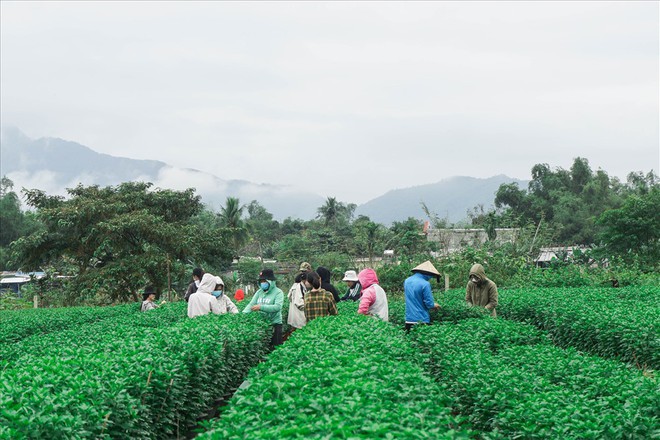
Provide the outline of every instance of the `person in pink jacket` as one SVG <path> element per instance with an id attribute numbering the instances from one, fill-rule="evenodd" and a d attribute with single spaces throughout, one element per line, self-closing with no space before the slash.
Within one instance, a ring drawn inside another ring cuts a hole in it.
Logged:
<path id="1" fill-rule="evenodd" d="M 388 321 L 388 304 L 387 297 L 384 290 L 379 285 L 376 273 L 372 268 L 368 268 L 361 271 L 358 275 L 358 279 L 362 287 L 362 295 L 358 309 L 358 313 L 366 315 L 376 316 L 384 321 Z"/>

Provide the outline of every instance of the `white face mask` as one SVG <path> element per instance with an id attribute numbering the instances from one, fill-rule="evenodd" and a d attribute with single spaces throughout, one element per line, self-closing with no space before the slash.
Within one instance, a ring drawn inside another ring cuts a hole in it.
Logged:
<path id="1" fill-rule="evenodd" d="M 479 278 L 475 276 L 471 276 L 470 279 L 471 282 L 475 284 L 477 284 L 481 281 L 480 280 Z"/>
<path id="2" fill-rule="evenodd" d="M 197 287 L 201 286 L 200 285 L 201 280 L 200 282 L 200 280 L 196 280 L 194 281 L 196 286 Z"/>

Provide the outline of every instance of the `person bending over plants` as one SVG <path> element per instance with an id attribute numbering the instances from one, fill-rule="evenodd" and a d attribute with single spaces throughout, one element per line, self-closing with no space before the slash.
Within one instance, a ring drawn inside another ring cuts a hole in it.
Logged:
<path id="1" fill-rule="evenodd" d="M 305 304 L 304 311 L 307 322 L 319 317 L 334 315 L 338 314 L 335 301 L 333 295 L 329 292 L 322 288 L 322 280 L 320 276 L 317 272 L 311 271 L 306 273 L 304 281 L 307 291 L 305 298 Z"/>
<path id="2" fill-rule="evenodd" d="M 482 307 L 491 312 L 491 316 L 496 317 L 496 308 L 498 304 L 498 293 L 496 284 L 491 280 L 486 277 L 484 267 L 480 264 L 474 264 L 470 270 L 469 279 L 466 289 L 466 295 L 465 299 L 468 305 Z"/>

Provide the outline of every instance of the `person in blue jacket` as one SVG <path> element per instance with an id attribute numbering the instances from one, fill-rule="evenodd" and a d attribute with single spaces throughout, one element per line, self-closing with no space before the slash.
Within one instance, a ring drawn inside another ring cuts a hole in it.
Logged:
<path id="1" fill-rule="evenodd" d="M 426 324 L 430 324 L 430 310 L 440 308 L 439 304 L 435 302 L 432 293 L 430 282 L 431 278 L 436 278 L 439 282 L 440 274 L 429 260 L 412 269 L 413 275 L 407 278 L 404 282 L 405 306 L 405 327 L 407 332 L 415 325 L 421 323 Z"/>

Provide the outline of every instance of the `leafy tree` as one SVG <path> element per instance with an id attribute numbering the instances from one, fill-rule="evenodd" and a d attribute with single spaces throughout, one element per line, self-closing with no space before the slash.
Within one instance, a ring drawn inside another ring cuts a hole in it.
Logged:
<path id="1" fill-rule="evenodd" d="M 18 238 L 21 234 L 24 218 L 20 205 L 20 201 L 17 195 L 13 190 L 13 183 L 8 177 L 2 177 L 0 184 L 0 247 L 5 247 Z"/>
<path id="2" fill-rule="evenodd" d="M 415 256 L 429 250 L 429 243 L 423 233 L 423 226 L 422 222 L 410 216 L 407 220 L 399 222 L 394 222 L 391 229 L 394 235 L 392 241 L 395 247 L 396 252 L 400 255 L 410 259 Z"/>
<path id="3" fill-rule="evenodd" d="M 14 241 L 37 230 L 40 226 L 33 213 L 29 212 L 25 213 L 21 210 L 21 204 L 18 196 L 13 190 L 14 183 L 8 177 L 3 177 L 0 181 L 0 270 L 10 269 L 10 258 L 9 245 Z"/>
<path id="4" fill-rule="evenodd" d="M 595 242 L 599 227 L 595 222 L 596 218 L 606 210 L 619 207 L 623 188 L 616 179 L 610 179 L 605 171 L 599 170 L 595 173 L 591 170 L 587 159 L 577 157 L 568 171 L 561 168 L 551 169 L 548 164 L 537 164 L 532 169 L 532 179 L 527 190 L 522 190 L 515 184 L 502 184 L 496 193 L 495 206 L 502 210 L 496 220 L 498 224 L 510 223 L 503 218 L 514 219 L 519 227 L 531 223 L 538 224 L 542 221 L 547 222 L 554 229 L 559 244 L 569 245 L 576 244 L 591 244 Z M 643 175 L 632 176 L 636 186 L 643 189 L 647 183 Z"/>
<path id="5" fill-rule="evenodd" d="M 75 265 L 77 275 L 71 287 L 74 296 L 97 295 L 115 301 L 138 299 L 137 290 L 149 283 L 161 290 L 167 285 L 167 273 L 175 270 L 177 276 L 183 276 L 182 270 L 185 261 L 226 261 L 231 257 L 225 250 L 227 241 L 226 231 L 201 226 L 190 220 L 203 209 L 199 196 L 194 196 L 194 191 L 150 190 L 152 183 L 132 182 L 102 188 L 96 185 L 87 187 L 80 185 L 67 191 L 70 197 L 67 201 L 58 196 L 49 196 L 39 190 L 25 190 L 28 204 L 36 209 L 38 218 L 44 223 L 44 229 L 19 239 L 11 245 L 15 261 L 26 270 L 56 263 L 62 259 Z"/>
<path id="6" fill-rule="evenodd" d="M 341 223 L 349 223 L 351 220 L 354 212 L 356 208 L 356 204 L 347 204 L 337 201 L 335 197 L 328 197 L 324 205 L 318 208 L 318 218 L 322 219 L 326 227 L 327 226 L 335 227 Z"/>
<path id="7" fill-rule="evenodd" d="M 373 267 L 374 263 L 374 257 L 377 255 L 382 255 L 384 248 L 383 240 L 385 236 L 384 231 L 385 228 L 381 225 L 372 221 L 367 216 L 361 216 L 354 222 L 355 238 L 355 242 L 357 246 L 353 254 L 357 256 L 362 256 L 366 255 L 369 259 L 370 266 Z"/>
<path id="8" fill-rule="evenodd" d="M 231 246 L 234 258 L 239 258 L 239 254 L 241 247 L 245 244 L 248 239 L 248 233 L 242 218 L 243 211 L 246 206 L 241 206 L 238 198 L 228 197 L 226 200 L 225 206 L 221 208 L 219 215 L 221 225 L 231 231 Z"/>
<path id="9" fill-rule="evenodd" d="M 647 266 L 649 270 L 657 270 L 660 260 L 660 185 L 656 185 L 641 196 L 634 195 L 626 199 L 622 208 L 606 211 L 598 218 L 597 223 L 603 227 L 603 231 L 599 235 L 603 246 L 603 250 L 606 254 L 619 256 L 626 261 L 631 262 L 638 258 L 642 264 Z"/>
<path id="10" fill-rule="evenodd" d="M 627 189 L 630 194 L 644 195 L 651 191 L 651 189 L 660 185 L 660 179 L 652 170 L 645 175 L 641 172 L 632 172 L 627 175 Z"/>
<path id="11" fill-rule="evenodd" d="M 247 207 L 249 217 L 245 222 L 246 228 L 249 233 L 250 239 L 256 246 L 256 254 L 263 257 L 273 256 L 272 245 L 278 237 L 280 226 L 278 222 L 272 218 L 274 216 L 254 199 Z"/>

